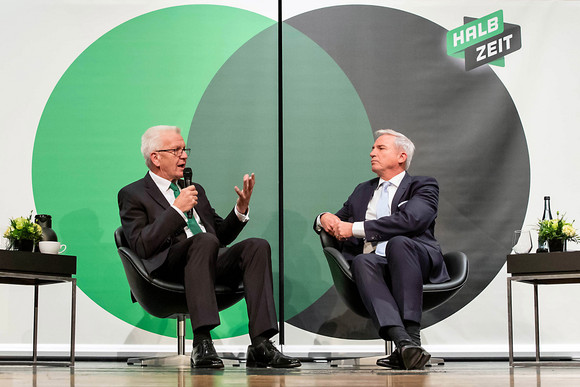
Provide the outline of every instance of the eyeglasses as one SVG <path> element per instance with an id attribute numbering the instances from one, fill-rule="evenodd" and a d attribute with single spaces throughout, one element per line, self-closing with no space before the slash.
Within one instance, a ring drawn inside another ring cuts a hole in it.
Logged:
<path id="1" fill-rule="evenodd" d="M 173 149 L 168 149 L 156 150 L 156 152 L 169 152 L 176 156 L 177 157 L 181 157 L 183 152 L 184 152 L 189 156 L 191 149 L 189 148 L 175 148 Z"/>

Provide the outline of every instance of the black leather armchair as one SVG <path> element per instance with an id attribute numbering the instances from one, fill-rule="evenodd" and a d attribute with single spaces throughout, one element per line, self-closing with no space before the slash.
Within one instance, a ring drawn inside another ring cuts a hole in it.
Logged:
<path id="1" fill-rule="evenodd" d="M 359 294 L 358 290 L 348 263 L 340 251 L 340 242 L 323 230 L 320 233 L 321 244 L 330 269 L 334 284 L 338 293 L 344 302 L 352 311 L 361 316 L 371 318 Z M 425 284 L 423 287 L 423 311 L 425 312 L 435 308 L 448 300 L 460 290 L 467 281 L 469 271 L 467 255 L 462 252 L 450 252 L 443 255 L 447 269 L 450 276 L 450 280 L 446 282 L 438 284 Z M 442 364 L 444 362 L 440 359 L 432 359 L 432 363 Z M 388 348 L 386 352 L 391 352 Z"/>
<path id="2" fill-rule="evenodd" d="M 151 277 L 134 251 L 130 249 L 121 227 L 114 231 L 115 241 L 125 272 L 129 285 L 133 302 L 138 302 L 143 309 L 153 316 L 160 318 L 173 318 L 177 319 L 178 352 L 177 356 L 167 358 L 129 359 L 127 364 L 150 365 L 189 364 L 189 357 L 185 356 L 185 323 L 188 313 L 184 288 L 182 284 L 167 281 Z M 216 285 L 216 294 L 219 310 L 226 309 L 241 300 L 244 296 L 243 284 L 241 282 L 236 289 L 221 285 Z"/>

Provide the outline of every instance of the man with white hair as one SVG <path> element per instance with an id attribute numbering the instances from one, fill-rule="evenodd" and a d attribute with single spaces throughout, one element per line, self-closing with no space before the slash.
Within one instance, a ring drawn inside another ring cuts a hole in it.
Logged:
<path id="1" fill-rule="evenodd" d="M 247 352 L 247 366 L 285 368 L 301 366 L 300 361 L 280 353 L 270 340 L 278 331 L 273 292 L 270 246 L 267 241 L 257 238 L 252 238 L 236 243 L 224 252 L 220 247 L 228 245 L 235 240 L 249 219 L 249 204 L 255 182 L 254 174 L 243 176 L 243 189 L 234 188 L 238 197 L 235 205 L 226 218 L 221 218 L 211 206 L 202 186 L 196 183 L 186 187 L 182 178 L 189 152 L 178 128 L 173 126 L 156 126 L 148 129 L 142 137 L 142 153 L 149 170 L 145 177 L 120 189 L 118 200 L 123 231 L 131 247 L 143 261 L 145 267 L 153 277 L 184 283 L 187 305 L 194 334 L 191 364 L 193 368 L 223 368 L 223 363 L 216 352 L 209 332 L 220 324 L 215 291 L 215 283 L 236 285 L 243 280 L 249 320 L 249 332 L 251 343 Z"/>
<path id="2" fill-rule="evenodd" d="M 430 358 L 430 354 L 421 347 L 420 326 L 422 311 L 422 292 L 424 283 L 441 283 L 449 279 L 440 247 L 434 236 L 434 229 L 437 212 L 439 188 L 435 178 L 423 176 L 412 176 L 407 173 L 415 149 L 414 145 L 406 136 L 393 130 L 388 129 L 375 131 L 375 141 L 370 154 L 372 170 L 378 177 L 358 185 L 337 214 L 323 213 L 317 217 L 314 227 L 318 233 L 322 228 L 342 242 L 342 253 L 349 262 L 361 297 L 382 339 L 393 341 L 397 348 L 392 356 L 377 360 L 378 365 L 390 368 L 405 369 L 422 369 Z"/>

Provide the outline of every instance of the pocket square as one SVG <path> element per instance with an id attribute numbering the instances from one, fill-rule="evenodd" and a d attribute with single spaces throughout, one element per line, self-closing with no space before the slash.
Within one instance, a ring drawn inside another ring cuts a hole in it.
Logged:
<path id="1" fill-rule="evenodd" d="M 408 200 L 406 200 L 404 201 L 400 203 L 399 203 L 397 207 L 400 207 L 408 202 Z"/>

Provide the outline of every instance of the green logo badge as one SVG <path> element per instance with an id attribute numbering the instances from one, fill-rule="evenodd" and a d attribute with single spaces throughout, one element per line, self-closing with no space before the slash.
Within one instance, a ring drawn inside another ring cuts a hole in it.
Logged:
<path id="1" fill-rule="evenodd" d="M 520 26 L 504 22 L 502 9 L 478 19 L 464 17 L 464 25 L 456 28 L 447 33 L 447 54 L 459 58 L 465 58 L 465 69 L 468 71 L 488 63 L 497 66 L 505 66 L 505 56 L 520 49 L 521 47 L 521 30 Z"/>

